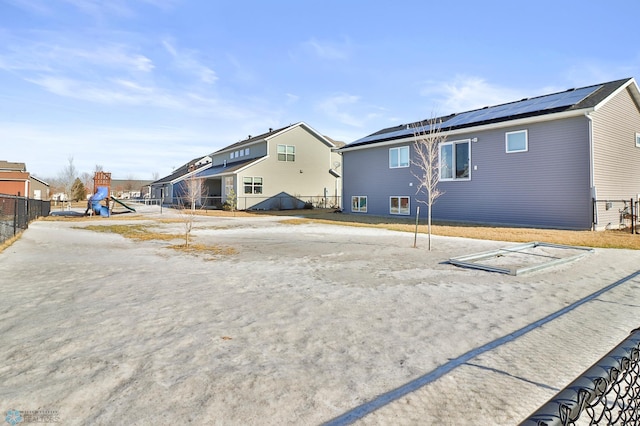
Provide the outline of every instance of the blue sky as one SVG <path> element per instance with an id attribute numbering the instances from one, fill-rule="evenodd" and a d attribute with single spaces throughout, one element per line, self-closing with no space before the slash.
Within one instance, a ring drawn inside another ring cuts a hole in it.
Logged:
<path id="1" fill-rule="evenodd" d="M 203 156 L 247 137 L 302 120 L 322 134 L 347 143 L 389 126 L 543 94 L 640 75 L 639 1 L 635 0 L 476 1 L 280 0 L 229 1 L 201 0 L 0 0 L 0 160 L 25 162 L 30 172 L 44 179 L 56 177 L 72 157 L 78 172 L 91 172 L 99 164 L 115 178 L 151 179 L 156 174 L 161 177 L 193 158 Z"/>

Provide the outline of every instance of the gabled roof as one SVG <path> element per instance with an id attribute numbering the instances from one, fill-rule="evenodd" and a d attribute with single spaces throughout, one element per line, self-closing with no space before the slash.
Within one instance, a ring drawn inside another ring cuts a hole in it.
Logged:
<path id="1" fill-rule="evenodd" d="M 515 120 L 561 113 L 569 113 L 574 112 L 578 115 L 586 110 L 591 110 L 595 109 L 619 91 L 630 86 L 637 103 L 640 103 L 640 94 L 633 78 L 627 78 L 606 83 L 567 90 L 550 94 L 464 112 L 436 118 L 435 123 L 441 122 L 440 127 L 442 131 L 448 132 L 456 130 L 508 122 Z M 355 147 L 401 139 L 413 136 L 416 127 L 429 131 L 429 126 L 423 126 L 432 119 L 386 128 L 348 144 L 342 149 L 346 150 Z"/>
<path id="2" fill-rule="evenodd" d="M 150 185 L 156 185 L 161 184 L 168 183 L 175 180 L 188 173 L 196 169 L 201 167 L 201 160 L 207 157 L 198 157 L 193 159 L 174 170 L 171 174 L 164 177 L 154 182 Z M 210 163 L 204 163 L 209 165 Z"/>
<path id="3" fill-rule="evenodd" d="M 320 134 L 304 122 L 300 122 L 276 129 L 269 129 L 269 131 L 256 136 L 249 135 L 247 139 L 235 143 L 227 146 L 210 155 L 214 155 L 241 148 L 267 140 L 271 139 L 280 134 L 290 130 L 296 127 L 303 127 L 314 134 L 326 144 L 332 148 L 336 147 L 334 141 Z"/>
<path id="4" fill-rule="evenodd" d="M 262 161 L 263 158 L 250 158 L 252 159 L 247 159 L 233 162 L 229 162 L 225 164 L 215 166 L 197 173 L 195 176 L 199 178 L 210 177 L 218 175 L 225 175 L 230 173 L 234 173 L 246 166 L 256 162 Z"/>

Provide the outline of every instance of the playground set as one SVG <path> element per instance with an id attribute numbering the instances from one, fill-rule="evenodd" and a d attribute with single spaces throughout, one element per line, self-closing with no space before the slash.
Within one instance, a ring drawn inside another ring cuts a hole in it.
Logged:
<path id="1" fill-rule="evenodd" d="M 94 194 L 89 199 L 84 215 L 91 215 L 94 213 L 103 217 L 109 217 L 113 212 L 116 203 L 127 210 L 121 213 L 137 212 L 134 208 L 130 206 L 110 195 L 111 177 L 111 173 L 105 172 L 96 172 L 94 176 Z M 100 204 L 104 201 L 105 205 Z"/>

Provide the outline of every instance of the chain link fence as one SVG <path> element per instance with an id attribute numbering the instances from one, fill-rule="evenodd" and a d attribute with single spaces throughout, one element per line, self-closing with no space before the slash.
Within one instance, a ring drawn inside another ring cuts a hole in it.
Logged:
<path id="1" fill-rule="evenodd" d="M 0 194 L 0 244 L 16 235 L 27 228 L 29 223 L 39 217 L 50 215 L 50 201 L 36 200 L 17 196 Z"/>
<path id="2" fill-rule="evenodd" d="M 591 425 L 640 425 L 640 328 L 631 332 L 629 337 L 617 346 L 523 422 L 520 426 Z"/>

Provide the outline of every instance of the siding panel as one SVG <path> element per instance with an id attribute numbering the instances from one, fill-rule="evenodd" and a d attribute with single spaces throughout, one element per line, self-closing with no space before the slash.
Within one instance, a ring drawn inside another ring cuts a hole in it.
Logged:
<path id="1" fill-rule="evenodd" d="M 433 219 L 441 220 L 582 229 L 588 229 L 591 225 L 591 209 L 589 179 L 589 160 L 588 121 L 584 116 L 570 119 L 527 125 L 529 148 L 527 152 L 509 154 L 505 153 L 505 132 L 526 129 L 509 127 L 453 137 L 449 141 L 477 138 L 477 142 L 471 142 L 471 180 L 439 182 L 444 193 L 433 206 Z M 347 152 L 343 154 L 345 168 L 344 183 L 345 207 L 353 195 L 368 195 L 368 214 L 388 215 L 388 197 L 394 195 L 408 195 L 412 197 L 411 207 L 413 216 L 417 205 L 415 192 L 416 182 L 409 169 L 388 169 L 388 146 Z M 423 208 L 421 214 L 426 215 L 427 209 Z"/>

